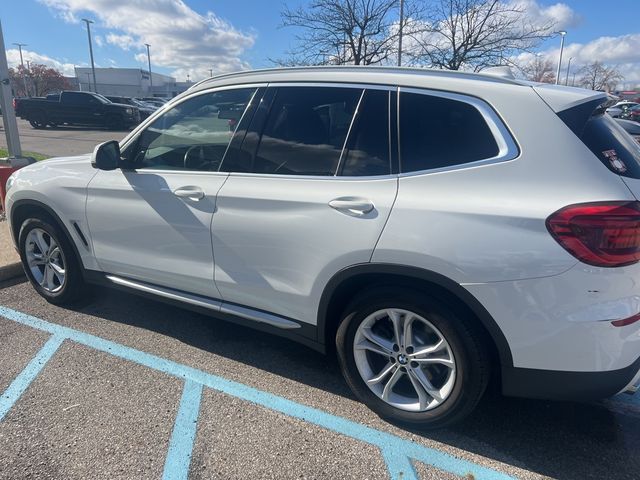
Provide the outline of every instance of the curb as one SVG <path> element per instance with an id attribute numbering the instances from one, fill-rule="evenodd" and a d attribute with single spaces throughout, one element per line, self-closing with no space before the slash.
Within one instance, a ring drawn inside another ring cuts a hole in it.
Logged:
<path id="1" fill-rule="evenodd" d="M 0 267 L 0 282 L 2 282 L 16 278 L 21 277 L 25 275 L 21 263 L 17 262 L 18 263 L 14 263 L 4 266 Z"/>

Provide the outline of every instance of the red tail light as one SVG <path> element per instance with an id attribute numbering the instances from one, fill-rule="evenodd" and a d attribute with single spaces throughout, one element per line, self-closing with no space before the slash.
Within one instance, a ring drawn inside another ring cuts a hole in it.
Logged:
<path id="1" fill-rule="evenodd" d="M 598 202 L 596 203 L 571 205 L 556 212 L 549 217 L 546 222 L 547 228 L 551 234 L 568 252 L 581 261 L 588 264 L 601 267 L 618 267 L 632 264 L 640 261 L 640 202 Z"/>

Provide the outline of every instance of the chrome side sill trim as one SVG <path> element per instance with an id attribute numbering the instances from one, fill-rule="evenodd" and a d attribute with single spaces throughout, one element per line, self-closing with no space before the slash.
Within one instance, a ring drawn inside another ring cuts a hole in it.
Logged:
<path id="1" fill-rule="evenodd" d="M 222 302 L 218 300 L 212 300 L 202 297 L 181 292 L 177 292 L 167 288 L 156 286 L 111 275 L 106 275 L 107 279 L 116 284 L 148 293 L 164 297 L 169 299 L 183 302 L 217 311 L 220 311 Z"/>
<path id="2" fill-rule="evenodd" d="M 247 319 L 267 324 L 284 329 L 292 329 L 301 328 L 301 325 L 295 322 L 279 316 L 228 303 L 222 303 L 220 311 L 223 313 L 234 315 Z"/>
<path id="3" fill-rule="evenodd" d="M 270 325 L 282 329 L 294 329 L 301 328 L 301 325 L 291 320 L 272 314 L 236 305 L 223 302 L 219 300 L 215 300 L 200 296 L 177 291 L 167 288 L 122 278 L 114 275 L 106 275 L 106 278 L 113 283 L 119 285 L 166 298 L 206 308 L 215 311 Z"/>

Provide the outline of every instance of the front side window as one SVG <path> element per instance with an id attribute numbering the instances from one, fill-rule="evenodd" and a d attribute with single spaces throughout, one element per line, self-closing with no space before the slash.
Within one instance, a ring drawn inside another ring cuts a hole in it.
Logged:
<path id="1" fill-rule="evenodd" d="M 255 173 L 301 175 L 318 175 L 322 176 L 335 174 L 356 107 L 362 94 L 362 89 L 327 87 L 279 87 L 277 91 L 265 123 L 255 154 L 248 171 Z"/>
<path id="2" fill-rule="evenodd" d="M 125 157 L 138 169 L 191 170 L 212 171 L 218 169 L 229 143 L 242 116 L 255 92 L 255 88 L 243 88 L 245 89 L 227 90 L 199 95 L 184 101 L 169 110 L 147 127 L 125 153 Z"/>
<path id="3" fill-rule="evenodd" d="M 399 127 L 401 172 L 409 172 L 426 170 L 461 165 L 495 157 L 499 154 L 499 147 L 492 132 L 480 111 L 469 103 L 435 95 L 401 92 L 400 98 Z"/>

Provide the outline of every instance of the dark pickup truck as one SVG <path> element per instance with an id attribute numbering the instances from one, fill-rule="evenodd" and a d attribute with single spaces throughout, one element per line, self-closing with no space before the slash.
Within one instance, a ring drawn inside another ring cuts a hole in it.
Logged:
<path id="1" fill-rule="evenodd" d="M 49 125 L 54 127 L 62 124 L 77 125 L 103 126 L 113 130 L 124 129 L 140 123 L 140 115 L 137 108 L 129 105 L 113 103 L 101 95 L 89 92 L 64 91 L 59 94 L 49 95 L 45 98 L 26 98 L 16 99 L 15 105 L 16 115 L 30 122 L 32 127 L 40 129 Z"/>

